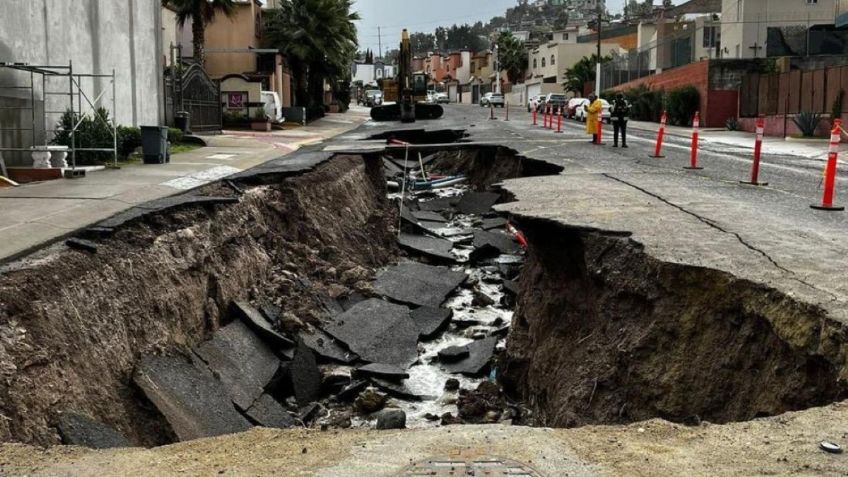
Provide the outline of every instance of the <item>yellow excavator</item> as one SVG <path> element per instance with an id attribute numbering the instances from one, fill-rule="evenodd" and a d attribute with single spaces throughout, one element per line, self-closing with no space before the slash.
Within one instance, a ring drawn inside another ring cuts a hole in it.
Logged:
<path id="1" fill-rule="evenodd" d="M 412 122 L 420 120 L 440 119 L 445 112 L 439 104 L 428 104 L 424 102 L 427 91 L 427 79 L 426 74 L 412 72 L 412 50 L 408 31 L 403 29 L 398 60 L 398 73 L 396 79 L 382 81 L 384 101 L 395 101 L 395 103 L 371 108 L 371 117 L 376 121 L 391 121 Z"/>

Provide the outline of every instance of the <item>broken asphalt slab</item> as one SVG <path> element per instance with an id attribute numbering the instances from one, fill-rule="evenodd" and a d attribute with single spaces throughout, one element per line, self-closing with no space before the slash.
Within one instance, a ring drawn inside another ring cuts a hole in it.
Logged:
<path id="1" fill-rule="evenodd" d="M 438 198 L 426 201 L 419 201 L 417 204 L 420 211 L 443 212 L 452 212 L 454 209 L 454 204 L 457 199 L 452 197 L 445 197 L 441 198 Z"/>
<path id="2" fill-rule="evenodd" d="M 320 396 L 322 380 L 322 375 L 313 353 L 303 342 L 299 342 L 294 357 L 289 366 L 289 373 L 292 389 L 299 406 L 305 406 L 312 402 L 316 401 Z"/>
<path id="3" fill-rule="evenodd" d="M 100 449 L 128 447 L 132 447 L 130 441 L 124 436 L 112 428 L 87 416 L 72 412 L 63 412 L 57 421 L 56 426 L 63 444 Z"/>
<path id="4" fill-rule="evenodd" d="M 351 375 L 356 378 L 365 377 L 375 377 L 390 380 L 400 380 L 409 378 L 409 374 L 404 370 L 395 366 L 378 363 L 373 363 L 354 369 Z"/>
<path id="5" fill-rule="evenodd" d="M 493 218 L 487 218 L 482 220 L 480 227 L 484 230 L 490 230 L 503 228 L 507 225 L 508 221 L 505 217 L 495 217 Z"/>
<path id="6" fill-rule="evenodd" d="M 420 235 L 401 233 L 398 239 L 398 244 L 406 250 L 417 254 L 422 255 L 445 262 L 453 262 L 457 259 L 451 253 L 454 244 L 448 240 Z"/>
<path id="7" fill-rule="evenodd" d="M 269 347 L 241 321 L 235 321 L 215 332 L 212 339 L 197 346 L 194 351 L 207 365 L 219 379 L 237 407 L 241 410 L 247 410 L 263 392 L 264 388 L 273 378 L 280 366 L 280 361 Z"/>
<path id="8" fill-rule="evenodd" d="M 293 427 L 298 425 L 296 418 L 286 411 L 284 407 L 272 397 L 267 394 L 262 394 L 251 406 L 245 413 L 248 417 L 258 425 L 263 427 L 284 429 Z"/>
<path id="9" fill-rule="evenodd" d="M 379 274 L 374 284 L 374 291 L 395 301 L 434 308 L 438 308 L 445 300 L 447 296 L 466 280 L 467 276 L 464 272 L 456 272 L 444 267 L 437 267 L 414 262 L 403 262 L 395 266 L 391 267 Z"/>
<path id="10" fill-rule="evenodd" d="M 465 358 L 470 355 L 470 351 L 468 345 L 464 345 L 460 346 L 452 346 L 439 350 L 437 354 L 441 362 L 455 362 Z"/>
<path id="11" fill-rule="evenodd" d="M 417 359 L 418 328 L 412 320 L 407 307 L 376 299 L 371 299 L 358 303 L 323 327 L 326 332 L 345 344 L 362 359 L 369 362 L 390 364 L 405 369 Z"/>
<path id="12" fill-rule="evenodd" d="M 468 215 L 481 215 L 490 211 L 491 209 L 500 198 L 500 194 L 491 192 L 466 192 L 459 201 L 456 207 L 460 213 Z"/>
<path id="13" fill-rule="evenodd" d="M 251 424 L 237 412 L 228 394 L 220 382 L 213 378 L 210 373 L 190 363 L 184 357 L 171 357 L 147 356 L 141 360 L 136 370 L 134 381 L 153 404 L 166 419 L 177 437 L 181 441 L 241 432 L 252 428 Z"/>
<path id="14" fill-rule="evenodd" d="M 347 364 L 354 362 L 359 358 L 356 354 L 346 349 L 342 346 L 332 337 L 321 330 L 312 328 L 311 329 L 302 331 L 298 334 L 298 338 L 310 349 L 317 355 L 325 359 Z"/>
<path id="15" fill-rule="evenodd" d="M 452 374 L 478 375 L 485 370 L 491 360 L 498 341 L 497 337 L 492 336 L 472 342 L 467 345 L 469 356 L 454 363 L 443 363 L 441 368 Z"/>
<path id="16" fill-rule="evenodd" d="M 271 324 L 260 311 L 255 308 L 248 303 L 244 302 L 234 302 L 232 307 L 235 314 L 242 319 L 247 326 L 273 348 L 291 348 L 295 346 L 294 342 L 274 330 Z"/>
<path id="17" fill-rule="evenodd" d="M 421 338 L 428 339 L 434 338 L 442 330 L 448 325 L 452 316 L 452 310 L 447 308 L 435 308 L 423 306 L 411 311 L 411 317 L 418 328 L 419 332 Z"/>
<path id="18" fill-rule="evenodd" d="M 199 196 L 188 194 L 183 194 L 155 200 L 130 208 L 94 225 L 89 232 L 83 232 L 88 236 L 102 236 L 105 232 L 114 230 L 152 214 L 156 214 L 164 211 L 191 206 L 205 206 L 236 203 L 240 200 L 236 197 Z"/>
<path id="19" fill-rule="evenodd" d="M 430 211 L 412 211 L 411 214 L 414 218 L 420 221 L 424 221 L 446 223 L 448 220 L 440 214 L 436 212 Z"/>
<path id="20" fill-rule="evenodd" d="M 510 236 L 504 233 L 479 230 L 473 230 L 474 237 L 473 244 L 476 252 L 481 253 L 487 250 L 491 250 L 499 252 L 499 254 L 515 254 L 520 253 L 521 249 L 520 245 Z"/>

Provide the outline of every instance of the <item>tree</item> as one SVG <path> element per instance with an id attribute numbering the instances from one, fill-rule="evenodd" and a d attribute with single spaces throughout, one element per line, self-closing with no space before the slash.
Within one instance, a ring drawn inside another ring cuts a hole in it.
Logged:
<path id="1" fill-rule="evenodd" d="M 554 23 L 554 30 L 561 30 L 565 29 L 568 25 L 569 19 L 569 13 L 566 7 L 562 7 L 559 11 L 557 15 L 556 19 Z"/>
<path id="2" fill-rule="evenodd" d="M 267 11 L 265 37 L 269 46 L 279 49 L 289 62 L 295 81 L 295 101 L 297 105 L 307 108 L 313 117 L 323 113 L 323 97 L 325 81 L 336 89 L 340 80 L 349 82 L 350 71 L 349 66 L 355 56 L 357 47 L 357 34 L 354 22 L 360 18 L 358 13 L 351 12 L 353 0 L 287 0 L 282 2 L 279 9 Z"/>
<path id="3" fill-rule="evenodd" d="M 564 76 L 564 81 L 563 85 L 567 91 L 583 94 L 584 83 L 595 80 L 595 66 L 597 62 L 597 55 L 594 54 L 589 57 L 585 56 L 578 61 L 573 67 L 566 69 Z M 602 64 L 612 60 L 611 56 L 604 56 L 600 59 Z"/>
<path id="4" fill-rule="evenodd" d="M 169 6 L 176 11 L 178 26 L 183 27 L 190 17 L 192 24 L 193 48 L 194 59 L 202 66 L 205 62 L 205 54 L 204 49 L 206 27 L 219 12 L 230 18 L 236 14 L 236 6 L 233 0 L 162 0 L 163 6 Z"/>
<path id="5" fill-rule="evenodd" d="M 389 65 L 397 64 L 399 56 L 399 49 L 390 49 L 385 52 L 382 59 L 384 64 Z"/>
<path id="6" fill-rule="evenodd" d="M 410 35 L 410 42 L 412 51 L 414 55 L 422 56 L 434 50 L 436 46 L 436 40 L 434 35 L 430 33 L 415 32 Z"/>
<path id="7" fill-rule="evenodd" d="M 522 42 L 509 32 L 504 32 L 499 35 L 497 42 L 498 50 L 498 60 L 500 69 L 506 71 L 509 81 L 514 84 L 522 79 L 528 65 L 528 54 Z"/>

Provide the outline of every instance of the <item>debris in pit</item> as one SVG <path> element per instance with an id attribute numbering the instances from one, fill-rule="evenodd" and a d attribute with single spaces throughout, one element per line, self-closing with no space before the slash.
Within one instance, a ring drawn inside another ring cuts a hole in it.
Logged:
<path id="1" fill-rule="evenodd" d="M 419 401 L 427 397 L 418 394 L 409 389 L 405 384 L 395 382 L 380 378 L 372 377 L 371 379 L 371 383 L 383 391 L 396 398 L 409 401 Z"/>
<path id="2" fill-rule="evenodd" d="M 521 247 L 512 237 L 504 233 L 486 231 L 477 229 L 473 231 L 474 238 L 473 243 L 475 250 L 473 254 L 476 257 L 481 257 L 496 256 L 504 254 L 517 254 L 521 252 Z"/>
<path id="3" fill-rule="evenodd" d="M 302 342 L 299 341 L 294 357 L 289 366 L 289 373 L 292 390 L 299 406 L 304 406 L 316 400 L 320 397 L 322 381 L 322 375 L 312 351 Z"/>
<path id="4" fill-rule="evenodd" d="M 271 324 L 260 311 L 256 309 L 248 303 L 244 302 L 234 302 L 232 307 L 235 314 L 240 317 L 251 330 L 262 338 L 271 346 L 275 348 L 291 348 L 295 346 L 294 342 L 274 330 Z"/>
<path id="5" fill-rule="evenodd" d="M 378 363 L 367 364 L 353 370 L 352 375 L 354 378 L 365 377 L 374 377 L 393 381 L 397 381 L 408 378 L 409 375 L 406 371 L 395 366 Z"/>
<path id="6" fill-rule="evenodd" d="M 487 218 L 483 220 L 480 226 L 483 230 L 489 231 L 495 229 L 500 229 L 506 227 L 508 220 L 504 217 L 495 217 L 493 218 Z"/>
<path id="7" fill-rule="evenodd" d="M 366 300 L 368 298 L 362 294 L 357 292 L 354 292 L 338 299 L 337 300 L 340 305 L 344 311 L 346 311 L 356 304 Z"/>
<path id="8" fill-rule="evenodd" d="M 422 306 L 411 311 L 411 317 L 418 328 L 420 338 L 425 339 L 431 339 L 436 337 L 449 323 L 453 313 L 452 309 L 444 308 L 434 308 L 426 306 Z"/>
<path id="9" fill-rule="evenodd" d="M 456 262 L 456 258 L 451 252 L 453 245 L 451 241 L 439 238 L 411 234 L 405 233 L 401 233 L 398 238 L 398 244 L 403 248 L 408 251 L 441 261 L 448 262 Z"/>
<path id="10" fill-rule="evenodd" d="M 280 366 L 280 361 L 269 347 L 241 321 L 235 321 L 215 332 L 212 339 L 197 346 L 194 351 L 215 374 L 240 410 L 246 410 L 262 393 L 265 387 L 273 378 Z"/>
<path id="11" fill-rule="evenodd" d="M 207 370 L 202 370 L 181 357 L 146 356 L 141 359 L 133 379 L 146 396 L 166 419 L 179 440 L 183 441 L 201 438 L 241 432 L 251 428 L 250 423 L 236 411 L 231 399 L 220 382 L 213 378 Z"/>
<path id="12" fill-rule="evenodd" d="M 469 347 L 466 345 L 461 346 L 451 346 L 438 351 L 438 355 L 441 362 L 449 363 L 450 362 L 455 362 L 468 357 L 470 353 Z"/>
<path id="13" fill-rule="evenodd" d="M 404 429 L 406 426 L 406 415 L 404 411 L 399 409 L 387 409 L 377 413 L 377 417 L 376 430 Z"/>
<path id="14" fill-rule="evenodd" d="M 77 238 L 72 238 L 65 241 L 66 246 L 74 250 L 86 252 L 94 254 L 97 253 L 98 248 L 97 244 L 91 241 Z"/>
<path id="15" fill-rule="evenodd" d="M 489 364 L 497 344 L 498 338 L 494 336 L 491 336 L 480 340 L 473 341 L 467 345 L 469 356 L 461 360 L 454 363 L 443 363 L 441 367 L 451 374 L 480 375 Z"/>
<path id="16" fill-rule="evenodd" d="M 464 272 L 455 272 L 443 267 L 431 266 L 415 262 L 403 262 L 379 274 L 374 285 L 374 292 L 400 302 L 421 306 L 428 306 L 436 309 L 444 302 L 447 296 L 466 280 L 467 276 Z"/>
<path id="17" fill-rule="evenodd" d="M 366 389 L 354 400 L 354 408 L 359 412 L 363 414 L 370 414 L 381 410 L 385 405 L 387 400 L 387 396 L 372 389 Z"/>
<path id="18" fill-rule="evenodd" d="M 85 415 L 73 412 L 64 412 L 58 419 L 56 426 L 63 444 L 98 449 L 132 447 L 131 441 L 114 429 Z"/>
<path id="19" fill-rule="evenodd" d="M 245 415 L 258 425 L 263 427 L 284 429 L 294 427 L 298 425 L 296 418 L 292 415 L 278 402 L 271 396 L 267 394 L 263 394 L 246 410 Z"/>
<path id="20" fill-rule="evenodd" d="M 518 296 L 518 283 L 514 280 L 504 279 L 502 283 L 504 291 L 514 296 Z"/>
<path id="21" fill-rule="evenodd" d="M 500 198 L 500 194 L 492 192 L 467 192 L 463 194 L 456 207 L 459 212 L 466 215 L 481 215 L 489 212 L 492 207 Z"/>
<path id="22" fill-rule="evenodd" d="M 448 221 L 445 217 L 438 213 L 433 211 L 415 211 L 410 213 L 414 218 L 420 221 L 436 222 L 441 223 L 445 223 Z"/>
<path id="23" fill-rule="evenodd" d="M 345 401 L 349 401 L 354 399 L 364 390 L 368 387 L 369 382 L 366 380 L 359 380 L 352 382 L 337 393 L 336 397 L 340 400 Z"/>
<path id="24" fill-rule="evenodd" d="M 473 296 L 472 303 L 471 301 L 472 306 L 482 308 L 496 304 L 492 298 L 478 290 L 472 292 Z"/>
<path id="25" fill-rule="evenodd" d="M 407 307 L 376 299 L 370 299 L 356 304 L 324 326 L 325 331 L 345 344 L 362 359 L 369 362 L 389 364 L 405 369 L 417 359 L 418 330 L 411 318 Z"/>
<path id="26" fill-rule="evenodd" d="M 500 389 L 497 384 L 490 381 L 482 381 L 474 391 L 466 390 L 460 390 L 457 403 L 458 411 L 458 417 L 465 422 L 477 424 L 482 423 L 493 423 L 498 422 L 507 408 L 507 404 L 501 393 Z"/>
<path id="27" fill-rule="evenodd" d="M 335 339 L 323 331 L 309 327 L 308 329 L 301 331 L 298 335 L 299 340 L 316 354 L 321 357 L 330 360 L 346 364 L 352 363 L 360 358 L 357 355 L 345 349 L 337 343 Z"/>
<path id="28" fill-rule="evenodd" d="M 448 197 L 442 197 L 426 201 L 419 201 L 417 204 L 420 211 L 443 212 L 453 212 L 456 198 Z"/>

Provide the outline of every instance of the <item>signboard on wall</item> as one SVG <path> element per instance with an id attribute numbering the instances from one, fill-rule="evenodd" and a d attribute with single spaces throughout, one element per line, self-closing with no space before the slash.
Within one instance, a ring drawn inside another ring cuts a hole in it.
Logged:
<path id="1" fill-rule="evenodd" d="M 247 107 L 248 99 L 248 92 L 227 92 L 227 109 L 243 109 Z"/>

